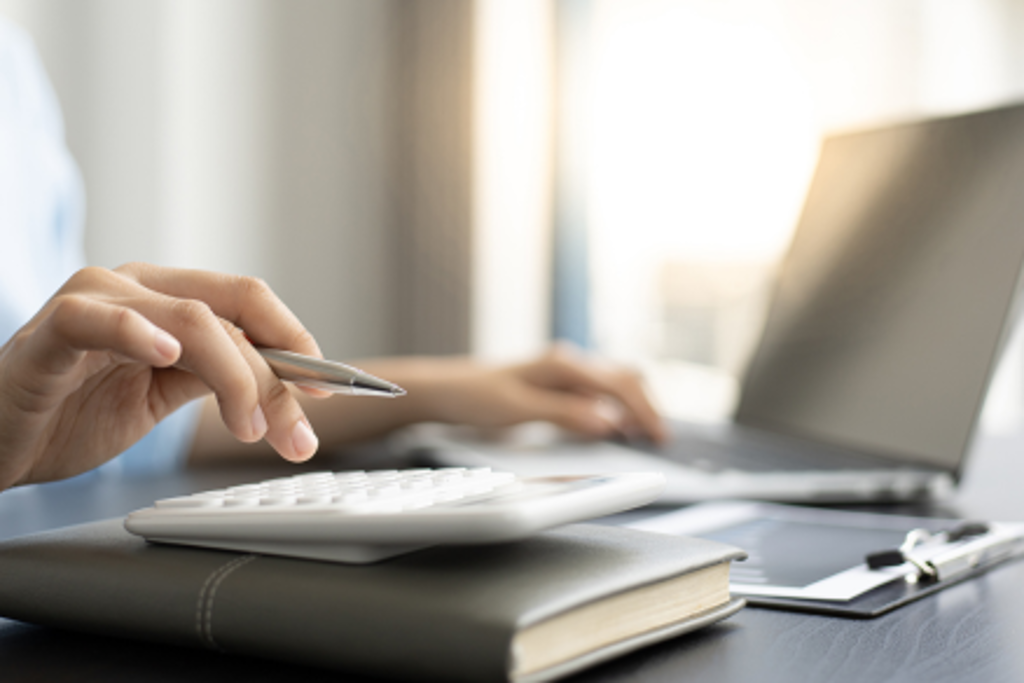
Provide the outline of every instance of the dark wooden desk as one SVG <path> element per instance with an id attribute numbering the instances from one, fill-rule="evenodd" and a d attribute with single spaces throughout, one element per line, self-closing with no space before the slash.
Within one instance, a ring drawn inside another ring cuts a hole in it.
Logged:
<path id="1" fill-rule="evenodd" d="M 862 681 L 981 682 L 1024 681 L 1024 562 L 1015 562 L 874 620 L 858 621 L 749 608 L 719 626 L 638 652 L 580 675 L 573 681 L 726 682 Z M 204 652 L 62 632 L 0 619 L 0 679 L 5 683 L 29 681 L 248 681 L 365 681 L 327 671 Z M 0 538 L 91 520 L 121 515 L 161 497 L 274 476 L 280 467 L 197 471 L 157 480 L 106 480 L 95 478 L 0 494 Z M 980 438 L 953 507 L 963 516 L 1008 520 L 1024 520 L 1024 453 L 1024 437 Z"/>

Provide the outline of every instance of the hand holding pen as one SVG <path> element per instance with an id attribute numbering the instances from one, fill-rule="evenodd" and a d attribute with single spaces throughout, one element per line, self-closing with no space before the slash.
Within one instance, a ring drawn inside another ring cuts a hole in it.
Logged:
<path id="1" fill-rule="evenodd" d="M 314 338 L 260 279 L 130 263 L 114 270 L 87 268 L 75 273 L 25 326 L 0 348 L 0 490 L 13 485 L 62 479 L 92 469 L 129 448 L 164 418 L 194 398 L 213 392 L 222 420 L 234 437 L 247 443 L 264 439 L 287 460 L 304 461 L 314 454 L 319 443 L 300 404 L 244 335 L 249 334 L 259 345 L 316 358 L 321 355 Z M 399 392 L 351 370 L 347 391 Z M 308 393 L 323 396 L 322 386 Z"/>

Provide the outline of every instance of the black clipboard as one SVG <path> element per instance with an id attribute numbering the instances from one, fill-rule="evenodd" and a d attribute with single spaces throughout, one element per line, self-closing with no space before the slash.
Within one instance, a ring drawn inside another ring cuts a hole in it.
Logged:
<path id="1" fill-rule="evenodd" d="M 870 619 L 883 615 L 905 605 L 952 586 L 974 578 L 1000 565 L 1020 558 L 1020 554 L 992 564 L 962 573 L 950 579 L 923 583 L 909 583 L 905 581 L 893 581 L 845 602 L 759 596 L 744 596 L 749 606 L 811 613 L 850 618 Z"/>
<path id="2" fill-rule="evenodd" d="M 744 593 L 744 564 L 734 565 L 732 590 L 752 606 L 862 619 L 874 618 L 949 587 L 978 576 L 1002 564 L 1024 556 L 1024 525 L 971 522 L 959 520 L 922 518 L 744 501 L 725 501 L 694 506 L 629 525 L 640 529 L 705 537 L 738 545 L 754 557 L 769 556 L 759 564 L 765 569 L 760 592 Z M 831 578 L 847 569 L 865 576 L 874 571 L 871 567 L 893 567 L 887 573 L 892 579 L 847 599 L 803 597 L 771 593 L 775 586 L 810 586 L 817 579 Z M 853 542 L 822 543 L 822 536 L 854 529 L 874 528 L 891 545 L 879 548 L 869 535 Z M 811 517 L 820 528 L 817 533 L 764 533 L 765 521 L 802 522 Z M 804 582 L 788 583 L 779 579 L 792 579 L 795 574 L 812 569 L 825 571 Z M 750 532 L 760 524 L 761 533 Z"/>

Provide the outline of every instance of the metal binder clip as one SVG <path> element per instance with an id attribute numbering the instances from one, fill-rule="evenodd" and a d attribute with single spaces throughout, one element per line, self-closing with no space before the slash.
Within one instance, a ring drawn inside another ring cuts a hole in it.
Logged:
<path id="1" fill-rule="evenodd" d="M 951 544 L 988 533 L 990 529 L 988 525 L 980 522 L 966 522 L 952 529 L 933 533 L 925 529 L 917 528 L 908 532 L 903 543 L 896 549 L 884 550 L 868 554 L 864 560 L 870 569 L 876 569 L 910 563 L 917 569 L 917 575 L 908 577 L 908 581 L 934 581 L 976 567 L 984 553 L 974 549 L 967 549 L 963 552 L 956 550 L 950 551 L 929 559 L 918 558 L 912 551 L 920 545 L 933 541 L 943 544 Z"/>
<path id="2" fill-rule="evenodd" d="M 933 580 L 937 578 L 937 571 L 927 563 L 915 558 L 911 553 L 914 547 L 933 538 L 933 534 L 925 529 L 917 528 L 908 532 L 903 543 L 896 549 L 884 550 L 866 555 L 866 563 L 870 569 L 878 569 L 883 567 L 896 566 L 909 562 L 918 569 L 918 580 Z"/>

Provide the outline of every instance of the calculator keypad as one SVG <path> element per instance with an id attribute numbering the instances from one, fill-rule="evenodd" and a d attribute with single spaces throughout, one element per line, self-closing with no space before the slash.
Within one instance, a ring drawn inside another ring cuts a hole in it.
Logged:
<path id="1" fill-rule="evenodd" d="M 457 502 L 470 498 L 479 499 L 494 494 L 507 492 L 517 481 L 514 474 L 503 472 L 494 472 L 487 468 L 440 468 L 426 469 L 342 472 L 317 472 L 269 480 L 261 483 L 244 485 L 156 501 L 155 506 L 158 510 L 191 510 L 210 512 L 220 509 L 235 511 L 250 510 L 283 511 L 294 510 L 325 509 L 349 513 L 401 512 Z"/>

